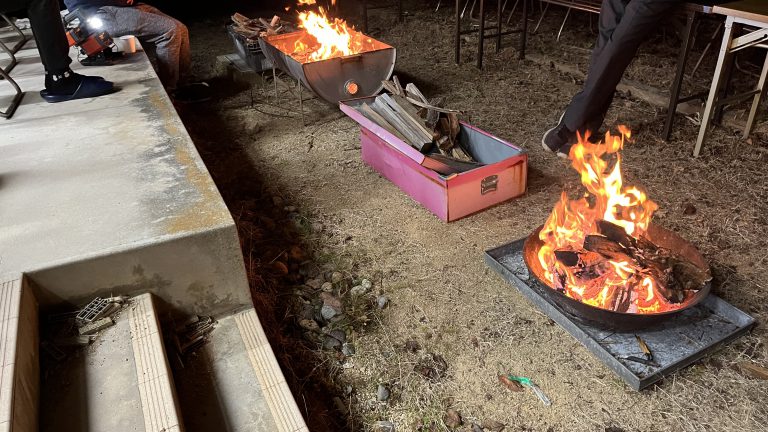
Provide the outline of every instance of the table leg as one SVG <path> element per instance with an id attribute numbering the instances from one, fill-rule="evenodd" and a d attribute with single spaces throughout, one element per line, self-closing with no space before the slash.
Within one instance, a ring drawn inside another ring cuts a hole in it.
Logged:
<path id="1" fill-rule="evenodd" d="M 677 107 L 678 106 L 682 82 L 684 78 L 686 65 L 693 39 L 694 28 L 697 18 L 697 12 L 690 12 L 687 17 L 687 22 L 685 34 L 678 58 L 676 74 L 672 84 L 667 116 L 663 133 L 663 139 L 667 142 L 670 138 L 671 132 Z"/>
<path id="2" fill-rule="evenodd" d="M 754 96 L 752 105 L 748 119 L 745 127 L 744 134 L 745 140 L 751 134 L 754 124 L 755 117 L 762 97 L 765 93 L 766 89 L 765 85 L 768 74 L 768 53 L 766 53 L 766 57 L 757 88 L 760 91 Z"/>
<path id="3" fill-rule="evenodd" d="M 724 65 L 729 64 L 732 56 L 730 50 L 730 46 L 734 31 L 734 17 L 728 17 L 724 29 L 723 39 L 709 94 L 703 115 L 701 119 L 701 124 L 696 144 L 694 149 L 693 156 L 697 157 L 705 140 L 706 133 L 710 123 L 714 106 L 722 85 L 725 72 Z"/>

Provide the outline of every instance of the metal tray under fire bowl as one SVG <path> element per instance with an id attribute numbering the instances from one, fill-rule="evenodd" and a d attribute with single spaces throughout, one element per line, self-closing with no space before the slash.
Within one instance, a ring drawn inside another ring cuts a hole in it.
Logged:
<path id="1" fill-rule="evenodd" d="M 268 36 L 259 40 L 263 52 L 275 67 L 290 75 L 323 99 L 333 104 L 345 99 L 371 96 L 380 92 L 383 87 L 382 81 L 388 80 L 394 69 L 396 54 L 395 48 L 369 37 L 372 49 L 361 53 L 343 57 L 337 57 L 324 60 L 301 62 L 291 55 L 295 43 L 308 35 L 304 30 L 285 34 Z"/>
<path id="2" fill-rule="evenodd" d="M 525 244 L 530 238 L 538 239 L 538 229 L 531 237 L 514 241 L 486 251 L 485 260 L 491 269 L 497 272 L 535 306 L 569 333 L 600 361 L 620 377 L 634 390 L 640 390 L 716 351 L 729 342 L 748 332 L 756 322 L 752 317 L 715 295 L 706 293 L 710 287 L 705 287 L 684 309 L 659 316 L 641 317 L 640 329 L 631 330 L 617 330 L 615 324 L 638 325 L 627 314 L 587 309 L 582 304 L 559 293 L 542 282 L 526 264 L 526 247 L 532 247 L 536 243 Z M 672 232 L 651 228 L 654 243 L 668 247 L 681 239 Z M 638 336 L 645 342 L 653 354 L 654 365 L 639 363 L 629 357 L 644 357 L 637 340 Z M 695 263 L 704 265 L 704 261 L 690 244 L 683 241 L 676 250 L 685 254 L 691 253 L 698 257 L 694 259 Z M 585 319 L 584 314 L 590 314 L 591 320 Z M 662 237 L 671 233 L 672 237 Z"/>
<path id="3" fill-rule="evenodd" d="M 526 266 L 530 272 L 540 283 L 548 288 L 540 291 L 548 298 L 576 319 L 604 329 L 627 331 L 640 329 L 655 325 L 677 314 L 698 304 L 709 294 L 711 287 L 711 281 L 707 281 L 685 305 L 677 310 L 648 314 L 617 312 L 592 306 L 572 298 L 553 288 L 545 278 L 544 270 L 539 262 L 537 254 L 543 243 L 539 238 L 539 234 L 543 226 L 539 226 L 526 240 L 523 247 L 523 254 Z M 709 274 L 709 267 L 705 260 L 695 247 L 677 234 L 659 226 L 651 224 L 645 236 L 658 246 L 669 250 L 683 257 Z"/>

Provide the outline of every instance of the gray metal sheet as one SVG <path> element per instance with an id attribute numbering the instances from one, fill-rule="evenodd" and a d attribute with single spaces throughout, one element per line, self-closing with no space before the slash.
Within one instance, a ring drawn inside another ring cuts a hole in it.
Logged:
<path id="1" fill-rule="evenodd" d="M 548 316 L 565 329 L 635 390 L 643 389 L 666 376 L 697 361 L 748 331 L 756 321 L 750 316 L 716 296 L 710 295 L 699 305 L 675 315 L 659 325 L 640 331 L 624 333 L 603 330 L 577 320 L 541 294 L 542 290 L 550 289 L 529 276 L 522 254 L 524 239 L 516 241 L 485 252 L 485 262 L 500 274 Z M 660 367 L 649 366 L 624 359 L 629 356 L 643 356 L 636 340 L 636 335 L 643 339 L 654 354 L 654 360 Z"/>

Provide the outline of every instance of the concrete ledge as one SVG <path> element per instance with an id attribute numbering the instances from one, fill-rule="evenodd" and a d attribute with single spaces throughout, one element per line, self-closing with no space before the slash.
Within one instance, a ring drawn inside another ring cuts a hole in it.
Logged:
<path id="1" fill-rule="evenodd" d="M 152 291 L 184 313 L 216 314 L 248 307 L 251 303 L 234 221 L 143 50 L 131 55 L 114 66 L 84 68 L 75 62 L 72 68 L 84 74 L 104 76 L 121 88 L 118 93 L 97 98 L 53 104 L 43 102 L 38 93 L 43 84 L 43 70 L 33 39 L 18 53 L 19 63 L 11 74 L 28 94 L 12 119 L 0 121 L 0 208 L 14 210 L 3 213 L 0 235 L 0 272 L 24 272 L 36 283 L 42 308 L 64 301 L 74 303 L 99 293 L 125 288 L 125 293 Z M 0 85 L 0 99 L 10 93 L 9 86 Z"/>
<path id="2" fill-rule="evenodd" d="M 2 370 L 0 374 L 0 431 L 28 432 L 37 431 L 37 418 L 39 387 L 39 357 L 38 310 L 37 303 L 25 279 L 21 275 L 0 281 L 0 366 Z"/>

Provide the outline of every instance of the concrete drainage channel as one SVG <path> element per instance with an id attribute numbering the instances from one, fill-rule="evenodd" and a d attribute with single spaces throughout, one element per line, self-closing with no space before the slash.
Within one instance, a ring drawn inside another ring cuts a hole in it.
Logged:
<path id="1" fill-rule="evenodd" d="M 0 311 L 2 315 L 3 357 L 16 359 L 4 365 L 3 374 L 15 378 L 2 384 L 13 382 L 13 390 L 3 392 L 2 403 L 10 405 L 7 430 L 20 431 L 38 430 L 29 413 L 37 409 L 37 387 L 39 383 L 39 430 L 60 432 L 91 431 L 165 431 L 306 431 L 306 427 L 298 412 L 290 413 L 295 406 L 282 376 L 269 361 L 268 345 L 253 308 L 219 318 L 194 315 L 182 321 L 159 318 L 171 316 L 172 310 L 155 295 L 148 293 L 127 297 L 97 298 L 78 311 L 42 312 L 39 319 L 34 290 L 24 278 L 18 277 L 2 282 Z"/>

